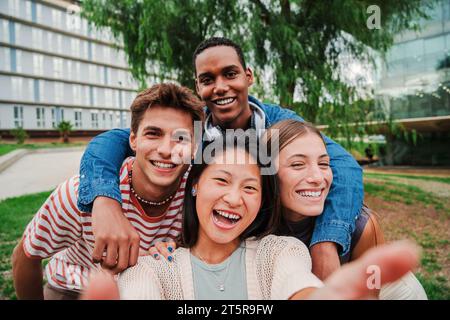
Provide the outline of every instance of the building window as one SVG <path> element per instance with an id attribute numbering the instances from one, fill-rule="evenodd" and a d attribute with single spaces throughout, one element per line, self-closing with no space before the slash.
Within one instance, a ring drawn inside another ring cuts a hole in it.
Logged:
<path id="1" fill-rule="evenodd" d="M 15 71 L 19 73 L 23 72 L 22 71 L 22 52 L 20 50 L 16 50 L 16 67 Z"/>
<path id="2" fill-rule="evenodd" d="M 57 28 L 61 28 L 62 24 L 62 12 L 60 10 L 56 9 L 52 9 L 52 19 L 53 25 Z"/>
<path id="3" fill-rule="evenodd" d="M 41 89 L 40 81 L 36 79 L 33 80 L 34 90 L 34 100 L 35 102 L 39 102 L 40 100 L 40 87 Z"/>
<path id="4" fill-rule="evenodd" d="M 14 126 L 17 128 L 21 127 L 22 129 L 23 127 L 23 107 L 21 106 L 14 106 Z"/>
<path id="5" fill-rule="evenodd" d="M 12 89 L 12 95 L 14 99 L 23 100 L 23 79 L 18 77 L 11 77 Z"/>
<path id="6" fill-rule="evenodd" d="M 60 58 L 53 58 L 54 78 L 58 78 L 62 76 L 63 66 L 63 60 Z"/>
<path id="7" fill-rule="evenodd" d="M 64 88 L 64 84 L 62 83 L 55 83 L 54 86 L 55 89 L 54 94 L 54 99 L 56 103 L 58 103 L 62 102 L 63 98 Z"/>
<path id="8" fill-rule="evenodd" d="M 58 53 L 62 53 L 62 36 L 60 35 L 56 35 L 57 51 Z"/>
<path id="9" fill-rule="evenodd" d="M 113 112 L 110 112 L 109 114 L 110 124 L 110 128 L 114 128 L 114 117 Z"/>
<path id="10" fill-rule="evenodd" d="M 0 36 L 0 40 L 3 42 L 9 42 L 10 38 L 9 29 L 8 24 L 9 24 L 7 20 L 1 20 L 0 24 L 1 24 Z"/>
<path id="11" fill-rule="evenodd" d="M 98 112 L 96 111 L 91 111 L 91 127 L 93 128 L 97 128 L 99 127 L 98 118 Z"/>
<path id="12" fill-rule="evenodd" d="M 102 123 L 102 127 L 105 128 L 107 127 L 106 116 L 106 112 L 103 112 L 102 116 L 103 120 Z"/>
<path id="13" fill-rule="evenodd" d="M 56 117 L 56 108 L 52 108 L 51 111 L 51 115 L 52 127 L 55 128 L 56 128 L 57 124 Z"/>
<path id="14" fill-rule="evenodd" d="M 78 59 L 80 56 L 80 40 L 78 39 L 71 39 L 72 52 L 73 56 L 77 57 Z"/>
<path id="15" fill-rule="evenodd" d="M 45 128 L 46 124 L 45 123 L 45 108 L 41 107 L 37 107 L 39 108 L 36 108 L 36 115 L 37 127 L 40 128 Z"/>
<path id="16" fill-rule="evenodd" d="M 1 48 L 0 49 L 0 61 L 4 61 L 3 62 L 0 66 L 0 69 L 3 70 L 7 71 L 11 71 L 10 54 L 10 49 L 5 47 Z"/>
<path id="17" fill-rule="evenodd" d="M 43 37 L 43 31 L 35 28 L 33 28 L 32 31 L 32 47 L 38 49 L 42 49 Z"/>
<path id="18" fill-rule="evenodd" d="M 75 116 L 75 127 L 77 128 L 81 128 L 82 126 L 82 111 L 76 111 L 74 112 Z"/>
<path id="19" fill-rule="evenodd" d="M 43 75 L 43 59 L 44 59 L 43 55 L 39 54 L 33 54 L 33 64 L 34 74 L 37 75 Z"/>

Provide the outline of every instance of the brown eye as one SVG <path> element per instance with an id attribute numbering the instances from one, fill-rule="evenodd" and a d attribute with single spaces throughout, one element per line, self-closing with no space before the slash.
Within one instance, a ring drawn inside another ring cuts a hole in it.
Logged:
<path id="1" fill-rule="evenodd" d="M 208 85 L 212 83 L 212 79 L 210 78 L 202 78 L 200 81 L 200 83 L 204 85 Z"/>
<path id="2" fill-rule="evenodd" d="M 294 162 L 296 163 L 293 163 L 292 162 L 291 167 L 296 168 L 300 168 L 304 166 L 304 163 L 298 162 Z"/>

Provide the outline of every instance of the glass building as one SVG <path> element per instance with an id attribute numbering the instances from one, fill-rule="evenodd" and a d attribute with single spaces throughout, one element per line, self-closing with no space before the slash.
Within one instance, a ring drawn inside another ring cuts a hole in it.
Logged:
<path id="1" fill-rule="evenodd" d="M 396 139 L 394 151 L 394 164 L 427 165 L 450 165 L 450 21 L 450 0 L 439 0 L 430 12 L 431 19 L 423 22 L 420 32 L 409 31 L 396 36 L 394 45 L 387 54 L 386 63 L 382 71 L 382 75 L 375 89 L 378 105 L 392 115 L 393 119 L 397 119 L 407 129 L 414 130 L 419 134 L 416 145 Z"/>
<path id="2" fill-rule="evenodd" d="M 78 16 L 79 8 L 75 1 L 47 0 L 1 0 L 0 5 L 0 131 L 5 133 L 16 127 L 22 127 L 35 136 L 39 136 L 39 132 L 50 132 L 63 120 L 72 122 L 74 130 L 87 131 L 96 131 L 129 126 L 129 107 L 136 93 L 138 85 L 132 78 L 123 49 L 115 45 L 110 34 L 105 31 L 99 31 Z"/>

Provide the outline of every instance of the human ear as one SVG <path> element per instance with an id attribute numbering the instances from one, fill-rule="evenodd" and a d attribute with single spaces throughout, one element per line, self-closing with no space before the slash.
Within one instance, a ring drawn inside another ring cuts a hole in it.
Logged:
<path id="1" fill-rule="evenodd" d="M 254 78 L 252 69 L 249 67 L 247 67 L 245 71 L 246 76 L 246 78 L 247 76 L 248 86 L 251 86 L 254 82 Z"/>
<path id="2" fill-rule="evenodd" d="M 129 141 L 131 149 L 135 152 L 136 152 L 137 146 L 137 139 L 136 135 L 132 130 L 130 133 Z"/>

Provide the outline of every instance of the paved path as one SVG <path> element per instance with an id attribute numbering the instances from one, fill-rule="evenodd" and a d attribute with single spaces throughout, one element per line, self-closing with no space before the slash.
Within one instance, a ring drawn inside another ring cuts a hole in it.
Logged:
<path id="1" fill-rule="evenodd" d="M 52 190 L 60 183 L 73 175 L 78 173 L 80 160 L 83 153 L 83 150 L 76 150 L 66 151 L 56 150 L 55 152 L 39 153 L 34 153 L 26 155 L 15 163 L 0 173 L 0 200 L 7 198 L 33 193 Z"/>

